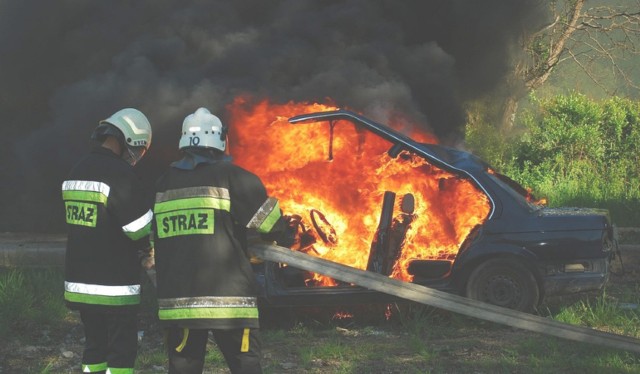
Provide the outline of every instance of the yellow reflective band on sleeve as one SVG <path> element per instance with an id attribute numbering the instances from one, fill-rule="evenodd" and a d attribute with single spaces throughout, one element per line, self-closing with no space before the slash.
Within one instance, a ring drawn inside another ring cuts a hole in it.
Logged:
<path id="1" fill-rule="evenodd" d="M 247 225 L 247 228 L 252 228 L 256 229 L 260 233 L 269 233 L 278 220 L 281 218 L 281 212 L 279 207 L 279 203 L 277 199 L 269 197 L 258 210 Z"/>
<path id="2" fill-rule="evenodd" d="M 250 330 L 249 328 L 245 328 L 243 332 L 243 335 L 241 345 L 241 352 L 248 352 L 249 350 L 249 338 Z"/>
<path id="3" fill-rule="evenodd" d="M 151 224 L 153 216 L 153 211 L 149 210 L 142 216 L 130 223 L 122 227 L 123 231 L 129 238 L 133 240 L 137 240 L 150 234 L 151 230 Z"/>
<path id="4" fill-rule="evenodd" d="M 66 221 L 68 224 L 89 227 L 96 227 L 98 214 L 98 204 L 106 205 L 110 191 L 110 187 L 104 183 L 93 181 L 70 180 L 62 182 L 62 197 L 65 203 Z"/>
<path id="5" fill-rule="evenodd" d="M 281 213 L 279 207 L 277 206 L 276 205 L 276 209 L 274 209 L 258 228 L 257 231 L 261 233 L 268 233 L 272 230 L 274 226 L 278 221 L 281 217 Z"/>
<path id="6" fill-rule="evenodd" d="M 110 192 L 110 188 L 106 183 L 94 181 L 74 180 L 63 181 L 62 188 L 63 193 L 69 191 L 79 191 L 96 192 L 105 196 L 108 197 Z"/>

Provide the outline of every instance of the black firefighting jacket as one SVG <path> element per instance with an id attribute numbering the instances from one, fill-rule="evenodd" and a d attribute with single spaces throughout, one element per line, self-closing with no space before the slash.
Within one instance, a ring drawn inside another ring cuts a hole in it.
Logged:
<path id="1" fill-rule="evenodd" d="M 188 153 L 186 158 L 176 163 L 158 180 L 154 212 L 155 236 L 154 241 L 157 277 L 159 318 L 163 322 L 187 328 L 202 328 L 225 329 L 258 327 L 257 285 L 247 252 L 247 230 L 255 230 L 259 233 L 268 233 L 281 230 L 284 225 L 277 199 L 268 198 L 264 185 L 257 176 L 225 159 L 222 154 L 203 157 Z"/>
<path id="2" fill-rule="evenodd" d="M 87 309 L 124 312 L 135 310 L 140 301 L 140 274 L 139 251 L 149 251 L 149 236 L 151 228 L 152 216 L 151 206 L 152 198 L 135 175 L 131 166 L 111 151 L 102 147 L 97 147 L 74 167 L 62 185 L 62 196 L 64 200 L 68 235 L 65 264 L 65 299 L 70 309 Z"/>

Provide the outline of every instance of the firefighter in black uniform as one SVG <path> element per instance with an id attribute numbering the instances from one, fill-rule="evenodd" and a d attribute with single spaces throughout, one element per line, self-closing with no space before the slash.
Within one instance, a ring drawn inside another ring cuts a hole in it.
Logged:
<path id="1" fill-rule="evenodd" d="M 217 117 L 203 107 L 184 119 L 179 147 L 183 152 L 184 158 L 172 164 L 156 185 L 154 244 L 157 276 L 159 319 L 167 328 L 167 345 L 169 360 L 169 373 L 202 373 L 209 331 L 210 330 L 232 373 L 261 373 L 260 348 L 256 281 L 247 251 L 247 232 L 269 235 L 287 232 L 287 221 L 282 216 L 277 200 L 268 197 L 264 185 L 257 176 L 234 164 L 224 152 L 226 148 L 226 128 Z"/>
<path id="2" fill-rule="evenodd" d="M 62 186 L 68 232 L 65 265 L 65 300 L 69 308 L 79 311 L 85 332 L 85 346 L 82 359 L 82 373 L 132 373 L 137 352 L 137 308 L 140 301 L 140 265 L 152 266 L 149 236 L 152 222 L 152 196 L 145 191 L 133 171 L 133 166 L 145 153 L 150 146 L 152 133 L 149 121 L 144 114 L 134 108 L 124 108 L 98 124 L 91 137 L 100 143 L 73 168 Z"/>

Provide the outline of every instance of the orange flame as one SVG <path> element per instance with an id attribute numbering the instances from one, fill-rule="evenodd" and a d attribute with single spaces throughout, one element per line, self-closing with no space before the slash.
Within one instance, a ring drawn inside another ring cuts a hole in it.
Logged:
<path id="1" fill-rule="evenodd" d="M 510 178 L 505 175 L 500 174 L 491 168 L 487 168 L 487 172 L 498 177 L 498 178 L 512 187 L 515 191 L 519 193 L 530 203 L 541 206 L 545 206 L 549 203 L 546 198 L 536 198 L 533 194 L 532 188 L 528 187 L 523 187 L 517 182 Z"/>
<path id="2" fill-rule="evenodd" d="M 391 158 L 387 153 L 391 143 L 346 121 L 336 123 L 331 150 L 328 123 L 290 124 L 287 119 L 295 115 L 321 111 L 336 110 L 335 106 L 310 103 L 273 104 L 267 101 L 252 103 L 247 98 L 238 98 L 227 108 L 230 115 L 230 151 L 236 163 L 258 175 L 263 181 L 270 196 L 278 198 L 284 215 L 299 215 L 302 222 L 313 233 L 313 221 L 323 227 L 319 230 L 332 237 L 327 240 L 317 233 L 308 238 L 312 243 L 309 254 L 360 269 L 366 269 L 372 242 L 379 222 L 382 200 L 385 191 L 394 191 L 398 197 L 408 193 L 414 194 L 415 206 L 410 227 L 402 245 L 402 251 L 390 276 L 410 282 L 414 277 L 407 271 L 408 264 L 414 259 L 439 259 L 452 260 L 472 228 L 484 221 L 490 209 L 488 199 L 470 181 L 433 166 L 420 157 L 404 152 L 397 158 Z M 307 279 L 307 285 L 337 285 L 334 280 L 314 273 L 313 279 Z M 411 137 L 424 142 L 437 142 L 433 135 L 412 132 Z M 394 127 L 409 126 L 401 117 L 395 117 L 389 124 Z M 303 250 L 302 245 L 292 249 Z"/>
<path id="3" fill-rule="evenodd" d="M 533 204 L 542 206 L 546 206 L 548 203 L 547 199 L 543 197 L 542 198 L 538 198 L 533 195 L 533 192 L 531 188 L 527 187 L 526 190 L 526 196 L 525 196 L 527 200 L 528 201 Z"/>

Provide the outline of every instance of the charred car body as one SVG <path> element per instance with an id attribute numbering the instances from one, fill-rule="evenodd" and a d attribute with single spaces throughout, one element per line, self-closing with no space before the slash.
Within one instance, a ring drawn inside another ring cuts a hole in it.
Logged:
<path id="1" fill-rule="evenodd" d="M 406 271 L 412 276 L 411 282 L 517 310 L 533 311 L 545 296 L 557 295 L 601 289 L 608 280 L 610 262 L 617 248 L 616 233 L 606 210 L 579 208 L 551 208 L 529 202 L 524 189 L 512 180 L 494 171 L 483 161 L 469 153 L 435 144 L 420 143 L 388 127 L 346 110 L 299 115 L 288 119 L 291 124 L 328 122 L 333 130 L 336 121 L 350 121 L 361 131 L 369 131 L 391 143 L 387 155 L 392 159 L 409 156 L 423 158 L 428 163 L 468 181 L 487 198 L 489 208 L 486 217 L 470 230 L 455 253 L 451 257 L 418 259 L 408 262 Z M 310 287 L 304 283 L 302 271 L 278 263 L 266 262 L 255 267 L 261 289 L 261 300 L 265 306 L 341 305 L 359 303 L 384 302 L 389 296 L 349 284 Z M 381 206 L 378 227 L 374 236 L 366 263 L 367 270 L 389 275 L 412 221 L 415 202 L 411 193 L 398 196 L 392 191 L 386 191 Z M 323 241 L 330 242 L 335 233 L 321 212 L 312 213 L 313 227 L 303 229 L 314 231 Z"/>

